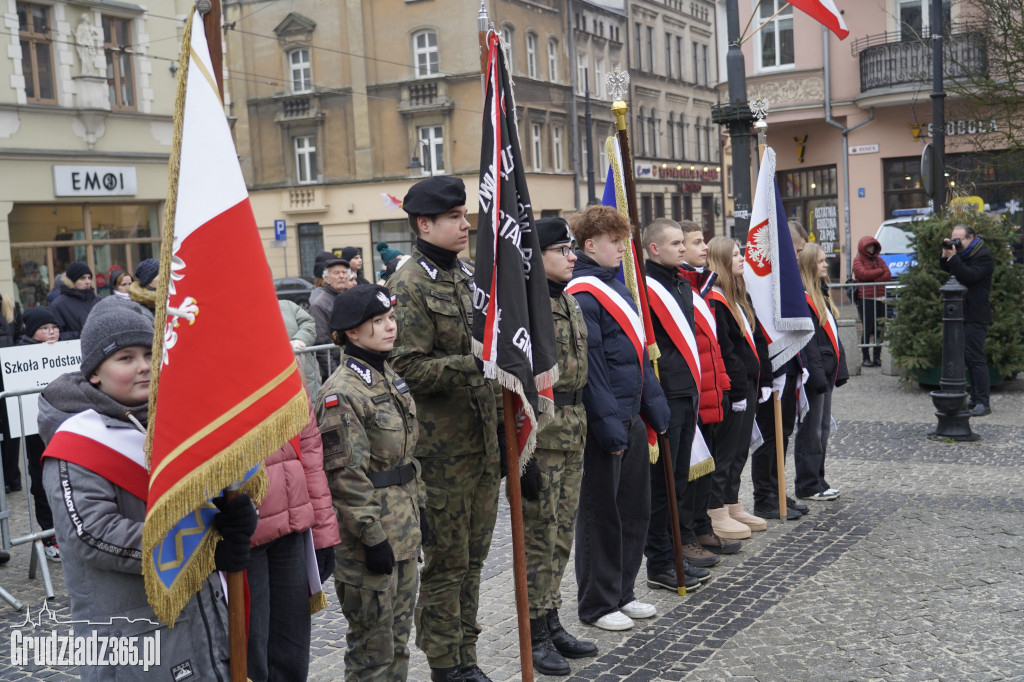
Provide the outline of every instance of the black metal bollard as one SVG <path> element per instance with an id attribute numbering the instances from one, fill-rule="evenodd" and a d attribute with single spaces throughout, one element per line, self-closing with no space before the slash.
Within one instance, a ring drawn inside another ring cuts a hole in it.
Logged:
<path id="1" fill-rule="evenodd" d="M 958 441 L 976 440 L 978 436 L 972 433 L 969 422 L 970 415 L 966 407 L 967 398 L 964 353 L 963 301 L 966 288 L 953 275 L 940 289 L 943 300 L 942 373 L 939 390 L 930 393 L 938 420 L 937 430 L 928 435 L 935 439 L 950 439 Z"/>

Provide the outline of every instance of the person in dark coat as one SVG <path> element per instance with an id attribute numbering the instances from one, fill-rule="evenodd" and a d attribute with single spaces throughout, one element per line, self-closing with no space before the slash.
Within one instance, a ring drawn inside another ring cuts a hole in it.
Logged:
<path id="1" fill-rule="evenodd" d="M 347 246 L 342 249 L 342 259 L 349 261 L 350 272 L 354 273 L 356 285 L 370 283 L 363 275 L 363 258 L 361 248 L 353 246 Z"/>
<path id="2" fill-rule="evenodd" d="M 711 294 L 719 338 L 724 334 L 728 335 L 730 350 L 727 354 L 723 348 L 723 357 L 730 379 L 729 410 L 715 432 L 714 441 L 715 470 L 712 474 L 712 498 L 708 510 L 715 532 L 726 538 L 742 539 L 750 536 L 750 531 L 763 531 L 768 528 L 765 519 L 745 511 L 738 497 L 742 471 L 747 461 L 755 420 L 757 405 L 769 397 L 771 381 L 771 370 L 767 343 L 761 331 L 743 279 L 744 260 L 737 241 L 727 237 L 715 237 L 709 242 L 708 267 L 719 275 Z"/>
<path id="3" fill-rule="evenodd" d="M 857 309 L 862 321 L 862 367 L 880 367 L 881 339 L 878 328 L 878 320 L 886 318 L 885 285 L 857 287 Z M 875 282 L 882 283 L 891 281 L 892 277 L 889 268 L 879 254 L 882 246 L 872 235 L 860 238 L 858 245 L 858 253 L 852 265 L 855 282 Z M 873 359 L 869 356 L 869 343 L 874 336 Z"/>
<path id="4" fill-rule="evenodd" d="M 988 326 L 992 320 L 991 308 L 989 299 L 994 268 L 994 260 L 991 252 L 980 237 L 975 234 L 971 225 L 959 224 L 952 229 L 950 249 L 943 246 L 939 267 L 953 275 L 967 290 L 964 299 L 964 350 L 965 362 L 970 379 L 970 392 L 968 404 L 972 416 L 981 417 L 991 413 L 989 395 L 989 374 L 985 353 L 985 342 Z"/>
<path id="5" fill-rule="evenodd" d="M 62 278 L 65 287 L 57 298 L 50 304 L 49 309 L 57 320 L 63 340 L 77 339 L 80 335 L 90 311 L 101 300 L 93 289 L 93 275 L 88 266 L 80 262 L 71 262 Z"/>
<path id="6" fill-rule="evenodd" d="M 834 319 L 834 308 L 829 298 L 828 289 L 827 259 L 821 247 L 809 242 L 799 256 L 798 263 L 812 318 L 816 323 L 813 337 L 800 352 L 801 361 L 809 374 L 805 387 L 809 410 L 802 420 L 796 434 L 794 455 L 796 475 L 795 490 L 798 498 L 825 501 L 836 500 L 840 494 L 839 490 L 831 487 L 825 479 L 825 459 L 831 422 L 831 406 L 833 389 L 846 383 L 849 377 L 844 351 Z"/>
<path id="7" fill-rule="evenodd" d="M 11 430 L 8 420 L 7 411 L 4 406 L 0 404 L 0 430 L 4 439 L 0 442 L 0 459 L 3 469 L 5 488 L 5 492 L 16 492 L 22 489 L 20 468 L 19 464 L 20 448 L 18 439 L 11 436 Z M 0 295 L 0 348 L 8 347 L 16 345 L 21 335 L 22 321 L 20 306 L 9 297 L 5 295 Z M 4 389 L 2 379 L 0 379 L 0 392 Z"/>
<path id="8" fill-rule="evenodd" d="M 679 271 L 685 256 L 685 236 L 677 221 L 659 217 L 644 229 L 643 240 L 648 257 L 646 270 L 654 333 L 661 355 L 658 359 L 658 374 L 670 411 L 668 438 L 670 453 L 660 453 L 672 461 L 675 499 L 669 499 L 664 464 L 660 460 L 650 465 L 651 491 L 651 516 L 645 549 L 649 587 L 677 591 L 678 579 L 673 554 L 670 504 L 676 504 L 681 516 L 694 516 L 695 510 L 689 508 L 695 497 L 686 493 L 689 482 L 689 460 L 697 426 L 699 363 L 692 369 L 689 362 L 699 362 L 699 351 L 696 347 L 693 299 L 690 284 Z M 684 559 L 685 588 L 689 591 L 699 588 L 701 580 L 710 578 L 710 571 L 694 566 Z M 693 349 L 686 343 L 678 344 L 675 339 L 685 338 L 688 331 L 694 342 Z M 665 295 L 666 303 L 655 308 L 653 300 Z"/>
<path id="9" fill-rule="evenodd" d="M 655 606 L 635 600 L 634 583 L 642 561 L 650 515 L 649 449 L 644 421 L 658 434 L 668 429 L 669 408 L 641 339 L 638 353 L 633 325 L 623 328 L 607 306 L 615 306 L 618 314 L 637 316 L 631 293 L 616 277 L 630 230 L 628 221 L 608 206 L 590 206 L 572 216 L 571 229 L 579 247 L 574 275 L 568 289 L 580 305 L 588 332 L 588 380 L 583 397 L 588 422 L 584 459 L 584 474 L 577 523 L 575 556 L 579 620 L 611 631 L 633 628 L 633 618 L 655 617 Z"/>
<path id="10" fill-rule="evenodd" d="M 37 433 L 25 437 L 26 459 L 30 482 L 30 491 L 33 497 L 35 517 L 40 529 L 49 529 L 54 527 L 52 512 L 42 482 L 42 456 L 46 445 Z M 56 319 L 47 307 L 35 307 L 27 309 L 23 315 L 24 325 L 21 337 L 17 345 L 21 346 L 45 343 L 51 344 L 60 340 L 60 333 Z M 49 560 L 60 562 L 60 552 L 55 536 L 43 539 L 44 552 Z"/>

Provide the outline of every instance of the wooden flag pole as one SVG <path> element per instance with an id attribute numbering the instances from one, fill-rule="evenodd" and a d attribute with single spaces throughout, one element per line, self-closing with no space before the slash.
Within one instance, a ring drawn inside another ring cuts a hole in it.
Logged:
<path id="1" fill-rule="evenodd" d="M 512 536 L 514 587 L 518 626 L 522 682 L 533 682 L 532 650 L 525 552 L 525 543 L 518 442 L 513 395 L 509 389 L 502 388 L 504 434 L 507 465 L 506 490 L 510 508 L 510 523 Z M 486 97 L 488 53 L 487 45 L 488 21 L 485 3 L 481 0 L 478 16 L 478 34 L 483 91 L 483 96 Z"/>
<path id="2" fill-rule="evenodd" d="M 230 674 L 231 682 L 247 682 L 247 624 L 245 611 L 246 589 L 243 571 L 238 571 L 226 572 L 228 596 L 229 651 L 230 659 Z M 203 15 L 203 23 L 210 54 L 211 66 L 221 101 L 223 103 L 223 52 L 221 0 L 199 0 L 196 7 Z M 224 490 L 226 499 L 232 499 L 239 494 L 237 488 Z M 204 13 L 205 5 L 209 5 L 209 9 Z"/>
<path id="3" fill-rule="evenodd" d="M 611 107 L 616 119 L 616 134 L 620 149 L 623 180 L 627 203 L 627 210 L 632 229 L 632 240 L 636 254 L 637 286 L 647 288 L 643 255 L 644 251 L 636 203 L 635 186 L 632 168 L 631 155 L 625 117 L 628 107 L 624 101 L 616 100 Z M 658 440 L 664 474 L 673 547 L 673 555 L 676 574 L 677 595 L 684 596 L 688 593 L 685 586 L 685 561 L 682 551 L 681 533 L 678 515 L 678 502 L 674 482 L 674 468 L 672 463 L 670 442 L 667 434 L 662 434 Z M 658 370 L 657 359 L 652 359 L 652 365 L 657 375 Z M 650 316 L 652 311 L 648 310 L 641 313 Z"/>
<path id="4" fill-rule="evenodd" d="M 506 478 L 506 489 L 510 507 L 510 521 L 512 537 L 515 598 L 518 624 L 522 682 L 533 682 L 532 649 L 526 570 L 524 526 L 520 480 L 519 450 L 514 409 L 513 394 L 509 389 L 503 388 L 504 431 L 506 444 L 508 474 Z"/>
<path id="5" fill-rule="evenodd" d="M 775 390 L 772 394 L 775 431 L 777 477 L 777 492 L 779 503 L 780 522 L 786 522 L 788 513 L 786 495 L 785 460 L 785 451 L 783 433 L 781 405 L 782 393 Z M 759 164 L 762 162 L 766 147 L 766 125 L 763 112 L 753 126 L 757 129 L 758 139 L 758 158 Z M 767 102 L 764 102 L 764 111 L 767 112 Z"/>

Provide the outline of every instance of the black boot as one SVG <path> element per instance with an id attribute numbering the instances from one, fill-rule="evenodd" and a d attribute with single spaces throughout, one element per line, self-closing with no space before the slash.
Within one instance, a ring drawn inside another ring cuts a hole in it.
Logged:
<path id="1" fill-rule="evenodd" d="M 870 358 L 870 350 L 865 346 L 862 350 L 862 367 L 872 367 L 874 366 Z"/>
<path id="2" fill-rule="evenodd" d="M 881 367 L 881 361 L 880 357 L 881 353 L 881 348 L 877 346 L 873 348 L 873 365 L 876 367 Z"/>
<path id="3" fill-rule="evenodd" d="M 431 682 L 465 682 L 465 678 L 458 667 L 452 667 L 448 668 L 431 668 Z"/>
<path id="4" fill-rule="evenodd" d="M 566 631 L 560 622 L 557 610 L 553 609 L 546 614 L 546 623 L 552 642 L 559 653 L 568 658 L 576 659 L 596 656 L 598 652 L 597 646 L 593 642 L 579 640 Z"/>
<path id="5" fill-rule="evenodd" d="M 470 666 L 465 666 L 461 668 L 461 678 L 467 682 L 492 682 L 490 678 L 483 672 L 478 665 L 474 664 Z"/>
<path id="6" fill-rule="evenodd" d="M 565 659 L 556 649 L 553 643 L 548 629 L 546 616 L 530 619 L 533 668 L 538 672 L 545 675 L 558 676 L 570 675 L 571 669 Z"/>

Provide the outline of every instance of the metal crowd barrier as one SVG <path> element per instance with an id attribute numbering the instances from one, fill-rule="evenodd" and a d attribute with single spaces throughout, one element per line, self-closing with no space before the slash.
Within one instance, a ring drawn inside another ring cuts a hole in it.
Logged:
<path id="1" fill-rule="evenodd" d="M 22 396 L 41 393 L 45 387 L 24 390 L 0 392 L 0 409 L 6 409 L 6 398 L 17 397 L 21 432 L 19 440 L 19 458 L 22 474 L 23 490 L 26 494 L 28 505 L 29 533 L 12 539 L 9 524 L 10 512 L 8 508 L 5 495 L 0 496 L 0 538 L 4 550 L 8 550 L 15 546 L 27 543 L 33 544 L 28 574 L 29 579 L 34 579 L 37 569 L 42 575 L 46 597 L 48 600 L 55 596 L 48 566 L 44 551 L 43 540 L 54 536 L 54 529 L 35 530 L 35 502 L 31 492 L 31 484 L 28 466 L 23 404 Z M 0 585 L 0 597 L 17 610 L 22 610 L 24 605 Z M 0 485 L 6 486 L 2 467 L 0 467 Z"/>
<path id="2" fill-rule="evenodd" d="M 830 283 L 829 288 L 832 301 L 839 310 L 838 320 L 851 320 L 856 323 L 859 342 L 858 347 L 864 349 L 882 348 L 885 334 L 885 321 L 895 316 L 895 303 L 898 298 L 902 285 L 892 282 L 879 283 L 875 282 L 853 282 L 849 283 Z M 872 289 L 876 287 L 885 287 L 885 297 L 867 297 L 863 295 L 865 289 Z"/>
<path id="3" fill-rule="evenodd" d="M 32 543 L 33 547 L 28 574 L 29 579 L 34 579 L 37 571 L 41 572 L 47 599 L 54 598 L 53 586 L 44 550 L 43 540 L 54 536 L 54 528 L 36 530 L 34 499 L 31 493 L 31 483 L 28 471 L 27 451 L 22 400 L 23 396 L 42 393 L 45 387 L 24 390 L 0 392 L 0 409 L 6 409 L 6 398 L 17 398 L 22 435 L 19 439 L 19 460 L 22 472 L 23 491 L 28 499 L 29 533 L 12 538 L 9 521 L 10 514 L 5 495 L 0 495 L 0 544 L 5 551 L 22 544 Z M 338 347 L 333 344 L 321 344 L 294 351 L 303 371 L 308 363 L 315 363 L 317 382 L 306 381 L 307 373 L 302 371 L 303 377 L 311 396 L 315 396 L 321 384 L 337 367 L 340 355 Z M 0 584 L 0 598 L 19 611 L 25 606 Z M 0 486 L 6 486 L 2 468 L 0 466 Z"/>

